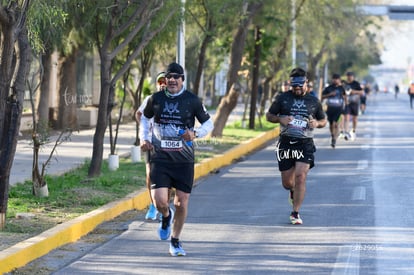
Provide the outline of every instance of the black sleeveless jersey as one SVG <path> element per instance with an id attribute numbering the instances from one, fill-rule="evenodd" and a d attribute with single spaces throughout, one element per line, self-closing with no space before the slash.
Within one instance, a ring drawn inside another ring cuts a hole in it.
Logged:
<path id="1" fill-rule="evenodd" d="M 307 93 L 305 96 L 295 96 L 290 90 L 279 95 L 269 108 L 269 113 L 274 115 L 285 116 L 293 116 L 294 120 L 289 125 L 285 126 L 281 125 L 281 132 L 280 136 L 286 136 L 296 138 L 313 138 L 313 129 L 310 128 L 308 123 L 310 118 L 320 120 L 325 118 L 325 114 L 319 100 L 315 97 Z"/>
<path id="2" fill-rule="evenodd" d="M 208 120 L 210 117 L 202 103 L 198 97 L 192 93 L 186 90 L 181 94 L 175 97 L 168 95 L 163 91 L 153 94 L 150 98 L 144 112 L 145 117 L 150 118 L 154 118 L 154 124 L 152 130 L 152 142 L 154 149 L 151 153 L 151 162 L 164 162 L 187 163 L 194 163 L 194 150 L 192 142 L 186 142 L 181 137 L 180 130 L 188 129 L 193 130 L 196 118 L 201 124 Z"/>

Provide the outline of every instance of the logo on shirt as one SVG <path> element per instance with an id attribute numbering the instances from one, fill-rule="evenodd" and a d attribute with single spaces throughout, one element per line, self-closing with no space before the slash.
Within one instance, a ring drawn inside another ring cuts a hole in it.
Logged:
<path id="1" fill-rule="evenodd" d="M 163 112 L 168 112 L 170 116 L 171 115 L 174 113 L 180 113 L 178 109 L 178 101 L 176 104 L 165 102 L 165 106 L 163 110 Z"/>
<path id="2" fill-rule="evenodd" d="M 294 103 L 293 103 L 292 107 L 296 107 L 296 108 L 300 109 L 304 107 L 306 107 L 305 102 L 303 99 L 299 100 L 300 99 L 294 99 Z"/>

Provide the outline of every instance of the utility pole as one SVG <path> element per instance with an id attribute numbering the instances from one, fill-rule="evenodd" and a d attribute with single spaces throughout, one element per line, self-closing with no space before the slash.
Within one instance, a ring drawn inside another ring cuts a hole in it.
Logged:
<path id="1" fill-rule="evenodd" d="M 295 0 L 292 0 L 292 21 L 291 25 L 292 31 L 292 68 L 295 68 L 296 66 L 296 18 L 296 7 Z"/>
<path id="2" fill-rule="evenodd" d="M 177 39 L 177 45 L 176 62 L 181 65 L 184 69 L 185 72 L 185 23 L 184 19 L 185 9 L 185 0 L 181 0 L 182 4 L 181 17 L 181 23 L 178 28 Z"/>
<path id="3" fill-rule="evenodd" d="M 258 94 L 259 82 L 259 78 L 260 74 L 259 73 L 261 49 L 261 31 L 260 26 L 256 26 L 255 31 L 255 44 L 254 51 L 253 72 L 253 76 L 251 94 L 250 110 L 249 119 L 249 129 L 255 129 L 255 119 L 257 99 Z"/>

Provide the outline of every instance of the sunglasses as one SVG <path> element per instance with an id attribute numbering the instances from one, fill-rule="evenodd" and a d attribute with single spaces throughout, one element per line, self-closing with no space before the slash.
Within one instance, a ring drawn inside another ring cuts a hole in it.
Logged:
<path id="1" fill-rule="evenodd" d="M 184 75 L 181 74 L 168 74 L 164 77 L 166 77 L 166 79 L 172 79 L 170 78 L 178 79 Z"/>
<path id="2" fill-rule="evenodd" d="M 160 84 L 166 84 L 166 80 L 164 79 L 160 79 L 159 81 L 158 79 L 158 84 L 162 85 Z"/>

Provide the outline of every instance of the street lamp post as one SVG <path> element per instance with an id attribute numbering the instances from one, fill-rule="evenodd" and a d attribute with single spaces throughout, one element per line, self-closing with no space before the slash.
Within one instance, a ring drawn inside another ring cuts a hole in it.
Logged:
<path id="1" fill-rule="evenodd" d="M 291 25 L 292 31 L 292 68 L 296 67 L 296 18 L 295 20 L 296 16 L 295 6 L 296 8 L 295 0 L 292 0 L 292 21 Z"/>
<path id="2" fill-rule="evenodd" d="M 180 64 L 184 69 L 185 71 L 185 22 L 184 18 L 185 8 L 185 0 L 181 0 L 182 4 L 181 16 L 182 18 L 181 22 L 178 28 L 177 41 L 177 45 L 176 62 Z"/>

